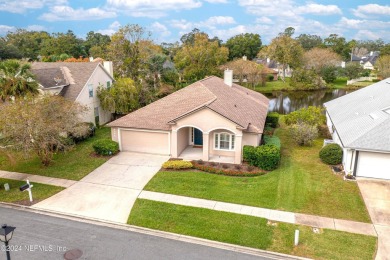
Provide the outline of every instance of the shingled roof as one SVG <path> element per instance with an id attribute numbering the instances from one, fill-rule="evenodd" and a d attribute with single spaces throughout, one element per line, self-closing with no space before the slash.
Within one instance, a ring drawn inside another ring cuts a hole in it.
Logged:
<path id="1" fill-rule="evenodd" d="M 57 85 L 66 85 L 59 94 L 70 100 L 75 101 L 81 91 L 97 67 L 102 65 L 98 63 L 92 62 L 33 62 L 32 65 L 32 71 L 36 76 L 39 83 L 45 88 L 55 87 L 56 85 L 55 77 L 61 77 L 61 82 Z"/>
<path id="2" fill-rule="evenodd" d="M 389 78 L 328 102 L 324 104 L 328 114 L 339 136 L 344 147 L 359 149 L 385 151 L 390 151 L 390 78 Z"/>
<path id="3" fill-rule="evenodd" d="M 230 87 L 224 83 L 224 79 L 212 76 L 196 82 L 157 101 L 135 111 L 121 118 L 110 123 L 109 126 L 114 127 L 121 127 L 160 130 L 171 130 L 171 124 L 188 114 L 199 109 L 206 108 L 210 109 L 238 125 L 242 129 L 247 132 L 262 133 L 264 128 L 265 121 L 268 109 L 269 100 L 263 95 L 259 93 L 235 84 Z"/>

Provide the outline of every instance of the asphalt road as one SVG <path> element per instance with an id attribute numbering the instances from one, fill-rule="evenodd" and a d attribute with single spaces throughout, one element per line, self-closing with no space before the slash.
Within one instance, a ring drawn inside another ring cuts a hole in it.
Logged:
<path id="1" fill-rule="evenodd" d="M 17 227 L 10 242 L 11 256 L 12 260 L 22 260 L 64 259 L 64 254 L 67 250 L 78 249 L 82 251 L 82 255 L 79 259 L 107 260 L 136 259 L 203 259 L 222 259 L 226 260 L 233 259 L 276 259 L 271 256 L 269 257 L 261 257 L 195 244 L 119 229 L 86 223 L 29 212 L 14 209 L 4 208 L 0 206 L 0 224 L 6 224 Z M 0 244 L 0 259 L 5 259 L 4 244 Z"/>

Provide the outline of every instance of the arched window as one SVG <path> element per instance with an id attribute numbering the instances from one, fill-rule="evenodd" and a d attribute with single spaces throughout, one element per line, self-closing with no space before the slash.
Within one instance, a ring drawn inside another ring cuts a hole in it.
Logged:
<path id="1" fill-rule="evenodd" d="M 235 138 L 234 134 L 226 133 L 228 132 L 225 132 L 221 133 L 215 133 L 214 136 L 214 149 L 219 150 L 234 150 Z"/>

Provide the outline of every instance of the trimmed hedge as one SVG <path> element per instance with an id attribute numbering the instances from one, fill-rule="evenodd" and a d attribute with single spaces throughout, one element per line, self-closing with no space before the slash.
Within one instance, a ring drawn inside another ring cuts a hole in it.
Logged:
<path id="1" fill-rule="evenodd" d="M 177 160 L 175 161 L 169 161 L 165 162 L 162 166 L 162 168 L 167 169 L 188 169 L 193 167 L 193 165 L 192 163 L 188 161 Z"/>
<path id="2" fill-rule="evenodd" d="M 270 127 L 274 128 L 278 127 L 279 119 L 279 114 L 276 112 L 271 112 L 267 114 L 266 121 L 266 125 L 270 126 Z"/>
<path id="3" fill-rule="evenodd" d="M 281 148 L 281 144 L 280 139 L 276 136 L 272 136 L 264 135 L 264 142 L 267 146 L 267 144 L 272 145 L 274 145 L 280 149 Z"/>
<path id="4" fill-rule="evenodd" d="M 260 146 L 256 147 L 250 146 L 244 146 L 243 153 L 244 160 L 248 162 L 249 164 L 268 171 L 274 170 L 278 167 L 280 160 L 281 155 L 280 153 L 280 149 L 276 146 L 272 144 L 267 144 Z"/>
<path id="5" fill-rule="evenodd" d="M 337 144 L 328 144 L 321 149 L 319 153 L 319 156 L 322 162 L 323 162 L 330 165 L 336 165 L 341 163 L 342 161 L 343 152 L 341 147 Z"/>
<path id="6" fill-rule="evenodd" d="M 100 155 L 107 156 L 113 155 L 119 152 L 119 147 L 118 143 L 109 139 L 102 139 L 95 142 L 94 141 L 93 148 L 95 152 L 95 153 Z"/>

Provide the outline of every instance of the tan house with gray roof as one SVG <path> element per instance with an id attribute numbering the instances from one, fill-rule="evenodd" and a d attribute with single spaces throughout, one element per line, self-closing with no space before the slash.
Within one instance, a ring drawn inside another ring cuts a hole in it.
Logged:
<path id="1" fill-rule="evenodd" d="M 153 103 L 108 124 L 112 129 L 112 139 L 118 142 L 121 151 L 131 151 L 169 155 L 174 158 L 210 160 L 215 161 L 235 163 L 242 163 L 242 146 L 247 145 L 259 146 L 261 140 L 268 108 L 268 99 L 259 93 L 232 83 L 232 71 L 225 71 L 225 80 L 214 76 L 205 78 L 190 85 Z"/>
<path id="2" fill-rule="evenodd" d="M 102 64 L 99 62 L 34 62 L 32 65 L 32 71 L 36 76 L 41 92 L 48 93 L 56 95 L 60 95 L 72 101 L 77 102 L 89 108 L 87 113 L 83 117 L 83 121 L 103 125 L 111 120 L 111 112 L 102 110 L 97 94 L 97 89 L 99 85 L 109 88 L 114 80 L 112 72 L 112 62 L 105 62 Z"/>

